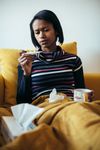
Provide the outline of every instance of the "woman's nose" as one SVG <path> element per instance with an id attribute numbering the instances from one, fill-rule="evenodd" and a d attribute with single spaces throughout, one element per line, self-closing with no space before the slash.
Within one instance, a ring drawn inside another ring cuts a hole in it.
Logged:
<path id="1" fill-rule="evenodd" d="M 45 34 L 42 30 L 40 33 L 40 38 L 46 37 L 45 36 Z"/>

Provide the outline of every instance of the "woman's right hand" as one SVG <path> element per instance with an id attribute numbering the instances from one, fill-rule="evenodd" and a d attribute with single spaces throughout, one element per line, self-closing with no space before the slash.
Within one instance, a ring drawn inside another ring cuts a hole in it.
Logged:
<path id="1" fill-rule="evenodd" d="M 20 57 L 18 58 L 19 64 L 21 65 L 23 72 L 24 70 L 24 75 L 30 75 L 31 74 L 32 62 L 33 56 L 29 54 L 25 51 L 24 51 L 20 53 Z"/>

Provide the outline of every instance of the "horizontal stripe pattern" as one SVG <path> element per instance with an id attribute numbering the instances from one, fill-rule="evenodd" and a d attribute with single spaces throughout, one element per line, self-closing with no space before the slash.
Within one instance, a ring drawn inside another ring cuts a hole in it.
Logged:
<path id="1" fill-rule="evenodd" d="M 73 92 L 72 92 L 75 87 L 75 85 L 74 72 L 80 70 L 82 66 L 81 61 L 79 57 L 75 55 L 67 53 L 59 53 L 59 55 L 58 56 L 56 51 L 54 56 L 52 53 L 48 54 L 48 53 L 42 56 L 38 57 L 36 57 L 32 65 L 32 72 L 31 76 L 32 82 L 32 96 L 33 100 L 37 98 L 37 97 L 41 95 L 45 95 L 50 94 L 53 88 L 56 88 L 58 92 L 62 92 L 66 94 L 71 97 L 73 96 Z M 45 55 L 45 60 L 44 58 Z M 47 60 L 49 59 L 50 61 Z M 55 56 L 57 57 L 54 57 Z"/>

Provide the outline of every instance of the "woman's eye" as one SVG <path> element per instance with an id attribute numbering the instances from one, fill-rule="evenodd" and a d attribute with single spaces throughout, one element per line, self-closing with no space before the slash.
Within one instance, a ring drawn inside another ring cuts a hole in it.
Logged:
<path id="1" fill-rule="evenodd" d="M 47 30 L 49 29 L 44 29 L 45 32 L 49 31 Z"/>
<path id="2" fill-rule="evenodd" d="M 36 33 L 35 31 L 35 34 L 39 34 L 38 30 Z"/>

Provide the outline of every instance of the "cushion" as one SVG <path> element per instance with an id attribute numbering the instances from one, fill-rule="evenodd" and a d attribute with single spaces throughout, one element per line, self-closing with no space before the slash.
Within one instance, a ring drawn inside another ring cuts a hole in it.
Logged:
<path id="1" fill-rule="evenodd" d="M 77 43 L 75 42 L 71 42 L 69 43 L 65 43 L 62 45 L 61 46 L 65 51 L 73 54 L 77 54 Z"/>
<path id="2" fill-rule="evenodd" d="M 18 59 L 20 50 L 10 49 L 0 49 L 0 60 L 1 72 L 2 76 L 4 79 L 5 93 L 4 102 L 7 104 L 12 104 L 10 105 L 16 104 L 16 97 L 17 81 L 17 73 Z"/>

